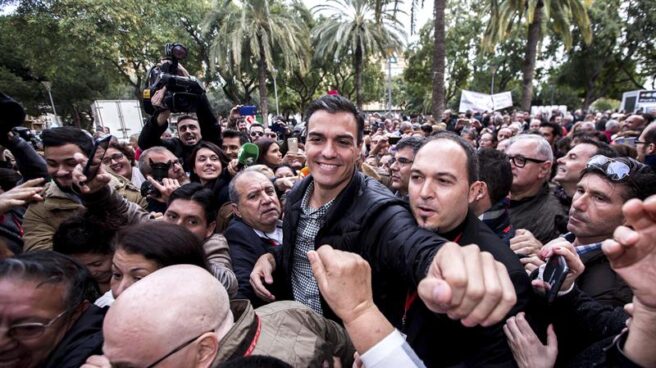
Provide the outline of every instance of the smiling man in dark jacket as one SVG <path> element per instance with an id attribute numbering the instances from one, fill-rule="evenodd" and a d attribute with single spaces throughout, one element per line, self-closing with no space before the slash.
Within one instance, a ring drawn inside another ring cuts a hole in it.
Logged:
<path id="1" fill-rule="evenodd" d="M 394 325 L 400 325 L 406 292 L 419 288 L 418 297 L 435 312 L 446 313 L 470 326 L 495 323 L 502 319 L 516 302 L 516 295 L 506 269 L 493 262 L 483 265 L 481 259 L 487 256 L 476 247 L 460 247 L 429 231 L 418 228 L 406 204 L 376 180 L 366 177 L 355 169 L 361 150 L 365 119 L 351 102 L 340 96 L 325 96 L 311 104 L 306 114 L 308 118 L 306 148 L 307 162 L 312 174 L 290 192 L 286 204 L 283 228 L 284 244 L 280 252 L 261 256 L 253 270 L 250 281 L 259 297 L 270 300 L 276 298 L 266 289 L 274 280 L 285 289 L 278 297 L 294 298 L 327 317 L 337 318 L 321 297 L 307 257 L 307 252 L 327 243 L 337 249 L 358 253 L 371 264 L 374 302 Z M 474 263 L 483 266 L 472 270 Z M 485 282 L 481 269 L 485 270 Z"/>

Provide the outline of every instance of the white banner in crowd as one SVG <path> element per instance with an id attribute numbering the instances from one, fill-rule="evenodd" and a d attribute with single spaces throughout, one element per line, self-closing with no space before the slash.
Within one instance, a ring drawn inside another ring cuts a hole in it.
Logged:
<path id="1" fill-rule="evenodd" d="M 514 106 L 513 105 L 511 92 L 504 92 L 492 95 L 475 92 L 471 91 L 463 90 L 461 94 L 460 106 L 459 107 L 459 112 L 465 112 L 468 110 L 481 112 L 486 111 L 498 110 Z"/>

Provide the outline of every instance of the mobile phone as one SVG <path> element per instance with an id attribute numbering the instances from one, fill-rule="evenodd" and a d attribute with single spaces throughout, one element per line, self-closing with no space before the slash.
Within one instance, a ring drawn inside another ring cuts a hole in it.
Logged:
<path id="1" fill-rule="evenodd" d="M 552 255 L 547 261 L 542 275 L 542 279 L 547 285 L 546 295 L 548 303 L 552 303 L 556 298 L 569 271 L 565 258 L 559 255 Z"/>
<path id="2" fill-rule="evenodd" d="M 287 140 L 288 150 L 287 152 L 289 153 L 296 154 L 298 153 L 298 138 L 288 138 Z"/>
<path id="3" fill-rule="evenodd" d="M 110 142 L 114 136 L 108 135 L 98 139 L 94 143 L 94 147 L 83 171 L 85 177 L 87 182 L 95 178 L 102 163 L 104 157 L 109 146 Z"/>
<path id="4" fill-rule="evenodd" d="M 401 137 L 393 136 L 389 136 L 388 139 L 389 144 L 394 145 L 398 143 L 401 139 Z"/>
<path id="5" fill-rule="evenodd" d="M 239 109 L 239 114 L 242 116 L 252 116 L 256 115 L 257 110 L 256 106 L 252 105 L 249 105 L 245 106 L 241 106 Z"/>

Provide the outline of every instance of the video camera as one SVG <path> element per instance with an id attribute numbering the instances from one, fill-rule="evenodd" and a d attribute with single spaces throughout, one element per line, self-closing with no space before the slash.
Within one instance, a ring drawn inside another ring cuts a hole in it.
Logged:
<path id="1" fill-rule="evenodd" d="M 143 100 L 144 110 L 151 115 L 156 111 L 157 107 L 153 106 L 151 100 L 152 96 L 161 88 L 166 87 L 166 92 L 162 102 L 163 107 L 173 112 L 195 112 L 200 98 L 205 93 L 204 89 L 196 79 L 192 77 L 184 77 L 178 75 L 178 69 L 179 61 L 185 59 L 188 53 L 186 48 L 182 44 L 174 43 L 165 44 L 165 60 L 169 61 L 151 68 L 146 79 L 147 85 L 143 92 Z"/>

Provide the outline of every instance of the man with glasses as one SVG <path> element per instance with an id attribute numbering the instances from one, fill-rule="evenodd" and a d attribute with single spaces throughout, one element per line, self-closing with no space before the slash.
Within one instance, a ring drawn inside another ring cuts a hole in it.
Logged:
<path id="1" fill-rule="evenodd" d="M 91 304 L 99 295 L 96 284 L 86 269 L 66 256 L 50 251 L 42 251 L 23 254 L 0 261 L 0 366 L 22 368 L 44 367 L 49 368 L 80 367 L 90 355 L 101 353 L 102 341 L 102 324 L 105 311 Z"/>
<path id="2" fill-rule="evenodd" d="M 145 368 L 164 367 L 217 367 L 221 363 L 238 357 L 254 355 L 272 356 L 299 367 L 318 367 L 332 365 L 334 356 L 345 366 L 351 367 L 354 350 L 344 330 L 337 323 L 324 318 L 297 302 L 283 301 L 254 309 L 247 300 L 229 300 L 225 290 L 217 280 L 200 267 L 188 265 L 175 265 L 158 270 L 128 288 L 116 301 L 108 311 L 103 330 L 105 341 L 103 347 L 104 356 L 92 356 L 84 367 L 137 367 Z"/>
<path id="3" fill-rule="evenodd" d="M 517 235 L 523 235 L 527 229 L 537 240 L 543 243 L 555 238 L 563 231 L 567 220 L 565 212 L 558 201 L 552 194 L 548 182 L 554 157 L 552 149 L 548 142 L 544 137 L 534 134 L 523 134 L 509 139 L 508 145 L 505 152 L 508 156 L 511 163 L 513 178 L 510 194 L 510 221 L 517 230 Z"/>
<path id="4" fill-rule="evenodd" d="M 652 122 L 645 128 L 636 142 L 637 158 L 640 161 L 648 165 L 653 169 L 656 169 L 656 122 Z"/>
<path id="5" fill-rule="evenodd" d="M 424 139 L 416 137 L 408 137 L 400 140 L 396 145 L 396 149 L 393 158 L 389 161 L 391 174 L 390 177 L 390 185 L 394 192 L 395 196 L 408 201 L 408 184 L 409 182 L 411 169 L 415 155 L 423 143 Z"/>
<path id="6" fill-rule="evenodd" d="M 258 123 L 255 123 L 250 126 L 249 131 L 249 135 L 252 143 L 255 143 L 261 138 L 265 135 L 265 131 L 263 125 L 262 125 Z"/>
<path id="7" fill-rule="evenodd" d="M 185 183 L 189 182 L 189 178 L 184 170 L 183 165 L 178 158 L 170 151 L 164 147 L 156 146 L 143 151 L 139 159 L 139 168 L 142 173 L 148 180 L 152 187 L 157 188 L 158 196 L 152 195 L 148 195 L 147 199 L 148 203 L 147 209 L 150 211 L 161 212 L 165 211 L 167 202 L 169 197 L 173 191 Z M 168 165 L 167 177 L 163 178 L 161 182 L 158 182 L 152 178 L 153 170 L 152 165 L 160 164 Z"/>

